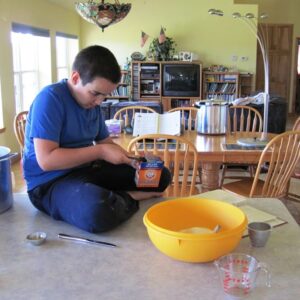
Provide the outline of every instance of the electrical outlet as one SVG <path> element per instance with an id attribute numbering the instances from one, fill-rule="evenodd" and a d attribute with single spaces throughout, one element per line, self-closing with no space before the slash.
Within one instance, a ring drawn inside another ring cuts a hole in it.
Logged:
<path id="1" fill-rule="evenodd" d="M 248 61 L 248 57 L 246 56 L 242 56 L 241 59 L 241 61 L 246 62 L 244 61 Z"/>
<path id="2" fill-rule="evenodd" d="M 231 57 L 231 61 L 234 62 L 236 62 L 238 60 L 238 56 L 236 55 L 232 55 Z"/>

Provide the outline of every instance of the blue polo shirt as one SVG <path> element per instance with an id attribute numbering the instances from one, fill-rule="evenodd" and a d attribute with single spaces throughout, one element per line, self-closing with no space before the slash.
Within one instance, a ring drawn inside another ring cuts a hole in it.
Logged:
<path id="1" fill-rule="evenodd" d="M 30 108 L 26 124 L 24 153 L 23 154 L 23 169 L 28 191 L 38 186 L 64 174 L 72 169 L 44 171 L 38 165 L 34 148 L 33 139 L 36 138 L 50 140 L 58 143 L 60 148 L 77 148 L 91 146 L 94 141 L 98 141 L 107 138 L 109 135 L 99 106 L 89 109 L 85 109 L 80 106 L 72 96 L 67 85 L 67 79 L 46 87 L 40 92 L 34 100 Z"/>

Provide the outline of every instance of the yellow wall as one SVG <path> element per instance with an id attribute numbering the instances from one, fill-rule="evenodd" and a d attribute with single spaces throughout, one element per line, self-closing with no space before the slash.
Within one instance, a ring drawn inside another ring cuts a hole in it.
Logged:
<path id="1" fill-rule="evenodd" d="M 296 50 L 296 37 L 300 38 L 300 20 L 299 16 L 300 8 L 300 0 L 235 0 L 235 3 L 245 4 L 251 3 L 258 4 L 259 14 L 263 12 L 267 13 L 269 17 L 264 21 L 268 23 L 285 24 L 293 24 L 293 40 L 292 65 L 293 67 L 291 71 L 290 99 L 288 99 L 289 103 L 289 111 L 293 111 L 293 104 L 295 100 L 296 74 L 296 64 L 297 66 L 296 57 L 297 59 Z"/>
<path id="2" fill-rule="evenodd" d="M 241 5 L 234 5 L 232 0 L 188 0 L 184 1 L 164 0 L 133 0 L 128 2 L 132 3 L 132 9 L 126 18 L 120 22 L 107 28 L 103 33 L 99 27 L 87 22 L 82 22 L 82 45 L 83 47 L 93 44 L 101 44 L 110 48 L 116 55 L 121 65 L 126 61 L 126 57 L 129 57 L 131 53 L 138 51 L 145 54 L 149 47 L 151 40 L 159 35 L 161 26 L 166 27 L 166 35 L 173 38 L 177 44 L 177 51 L 193 51 L 197 53 L 205 66 L 213 64 L 222 64 L 229 67 L 234 66 L 242 71 L 255 72 L 256 52 L 256 39 L 246 27 L 231 17 L 232 12 L 237 10 L 242 13 L 247 12 L 257 13 L 257 6 Z M 220 8 L 225 12 L 225 17 L 210 16 L 207 11 L 211 8 Z M 140 46 L 140 41 L 141 31 L 146 32 L 150 37 L 143 49 Z M 231 58 L 236 54 L 239 58 L 237 62 L 233 62 Z M 239 59 L 243 56 L 247 56 L 249 60 L 245 62 Z"/>
<path id="3" fill-rule="evenodd" d="M 300 9 L 300 0 L 187 0 L 183 1 L 175 0 L 128 0 L 132 5 L 132 9 L 126 18 L 120 22 L 107 28 L 103 33 L 100 28 L 85 21 L 73 9 L 68 10 L 45 0 L 0 0 L 0 42 L 1 46 L 0 51 L 0 75 L 6 131 L 0 134 L 0 145 L 5 145 L 16 151 L 18 147 L 12 131 L 13 118 L 15 114 L 10 37 L 10 29 L 12 21 L 43 28 L 50 29 L 52 42 L 52 68 L 55 69 L 55 42 L 54 35 L 56 30 L 80 36 L 81 47 L 96 44 L 100 44 L 109 47 L 115 54 L 121 66 L 132 52 L 139 51 L 145 54 L 153 38 L 158 36 L 161 26 L 166 27 L 166 35 L 171 37 L 177 42 L 177 51 L 193 51 L 197 53 L 205 67 L 214 64 L 222 64 L 229 67 L 234 66 L 240 70 L 255 73 L 256 59 L 256 39 L 246 26 L 237 20 L 231 18 L 232 12 L 238 11 L 242 13 L 250 12 L 254 13 L 266 11 L 269 15 L 268 23 L 287 23 L 294 24 L 294 42 L 296 36 L 300 37 L 300 20 L 298 16 Z M 207 12 L 209 8 L 218 8 L 224 11 L 225 17 L 210 16 Z M 151 36 L 144 47 L 140 48 L 140 36 L 142 30 Z M 231 59 L 233 55 L 238 56 L 238 61 L 234 63 Z M 240 61 L 242 56 L 248 57 L 248 61 Z M 52 78 L 55 82 L 55 71 Z M 294 72 L 291 77 L 294 81 Z"/>
<path id="4" fill-rule="evenodd" d="M 248 28 L 238 20 L 231 19 L 232 12 L 252 12 L 256 15 L 262 12 L 268 13 L 269 18 L 263 22 L 289 24 L 294 24 L 292 63 L 291 80 L 289 106 L 289 111 L 293 111 L 293 105 L 295 97 L 296 63 L 296 37 L 300 37 L 300 20 L 299 16 L 300 6 L 300 0 L 191 0 L 181 1 L 167 0 L 132 0 L 132 10 L 124 20 L 119 23 L 107 28 L 104 33 L 94 25 L 87 22 L 82 22 L 82 46 L 87 46 L 95 43 L 107 46 L 114 52 L 121 65 L 133 51 L 139 51 L 145 54 L 152 38 L 157 37 L 161 26 L 167 29 L 166 34 L 174 39 L 177 43 L 177 51 L 187 50 L 197 52 L 205 67 L 214 64 L 222 64 L 229 67 L 234 65 L 238 70 L 256 73 L 256 40 Z M 209 16 L 207 12 L 210 7 L 224 10 L 224 17 L 217 17 Z M 143 49 L 140 46 L 140 36 L 142 30 L 151 36 Z M 239 58 L 237 62 L 232 61 L 233 54 Z M 241 57 L 247 57 L 249 61 L 241 61 Z"/>
<path id="5" fill-rule="evenodd" d="M 2 95 L 5 132 L 0 133 L 0 145 L 4 145 L 10 147 L 14 152 L 19 150 L 17 142 L 13 133 L 13 119 L 15 115 L 14 91 L 13 80 L 13 71 L 12 52 L 10 40 L 11 23 L 14 22 L 30 25 L 41 28 L 50 29 L 50 33 L 52 42 L 52 57 L 55 57 L 55 32 L 58 31 L 72 34 L 80 36 L 80 25 L 81 19 L 77 13 L 52 4 L 44 0 L 28 0 L 24 1 L 18 0 L 0 0 L 0 75 Z M 52 67 L 55 71 L 55 61 L 52 61 Z M 52 80 L 55 81 L 55 72 L 53 72 Z"/>

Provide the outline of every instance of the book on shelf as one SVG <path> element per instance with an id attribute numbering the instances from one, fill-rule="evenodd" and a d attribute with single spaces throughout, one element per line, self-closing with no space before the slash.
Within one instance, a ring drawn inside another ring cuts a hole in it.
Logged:
<path id="1" fill-rule="evenodd" d="M 122 73 L 120 83 L 123 84 L 130 84 L 130 77 L 129 73 Z"/>
<path id="2" fill-rule="evenodd" d="M 111 92 L 110 97 L 126 96 L 127 98 L 129 95 L 130 87 L 128 86 L 119 85 L 115 90 Z"/>
<path id="3" fill-rule="evenodd" d="M 141 69 L 148 70 L 152 70 L 150 69 L 155 70 L 156 70 L 160 67 L 157 65 L 152 65 L 148 64 L 146 65 L 141 65 Z"/>
<path id="4" fill-rule="evenodd" d="M 137 136 L 147 134 L 157 134 L 155 133 L 174 135 L 180 135 L 181 131 L 180 111 L 174 111 L 176 112 L 162 114 L 154 113 L 135 113 L 133 131 L 133 136 Z"/>

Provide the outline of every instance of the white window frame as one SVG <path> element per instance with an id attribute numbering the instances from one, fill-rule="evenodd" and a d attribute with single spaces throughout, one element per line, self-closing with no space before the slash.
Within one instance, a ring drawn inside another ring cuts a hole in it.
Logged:
<path id="1" fill-rule="evenodd" d="M 65 70 L 68 75 L 68 77 L 71 73 L 72 69 L 72 65 L 75 57 L 79 50 L 79 40 L 77 36 L 65 33 L 60 32 L 56 32 L 56 51 L 57 71 L 57 79 L 59 80 L 64 79 L 58 75 L 60 74 L 59 70 Z M 58 44 L 58 39 L 64 39 L 65 41 L 65 50 L 64 48 L 62 52 L 64 52 L 65 57 L 64 62 L 65 60 L 65 65 L 58 65 L 59 58 L 58 58 L 60 51 L 59 53 L 58 48 L 59 42 Z M 75 40 L 75 45 L 74 43 Z M 77 41 L 77 46 L 76 44 Z"/>
<path id="2" fill-rule="evenodd" d="M 16 113 L 29 109 L 30 102 L 27 100 L 33 101 L 35 96 L 32 96 L 32 99 L 25 99 L 23 90 L 24 86 L 22 81 L 23 76 L 29 73 L 34 73 L 36 86 L 33 94 L 37 94 L 40 89 L 47 84 L 51 84 L 51 45 L 50 34 L 49 30 L 16 23 L 12 23 L 12 36 L 13 52 L 14 74 L 15 93 L 15 97 Z M 21 39 L 18 39 L 18 34 L 20 34 L 22 38 L 30 34 L 29 38 L 40 37 L 49 39 L 49 60 L 45 62 L 41 58 L 39 54 L 39 41 L 37 40 L 36 44 L 32 43 L 35 51 L 33 52 L 38 54 L 34 56 L 35 64 L 32 69 L 28 69 L 24 70 L 21 69 L 21 54 L 22 48 L 21 43 Z M 13 37 L 14 34 L 17 34 L 15 40 Z"/>

